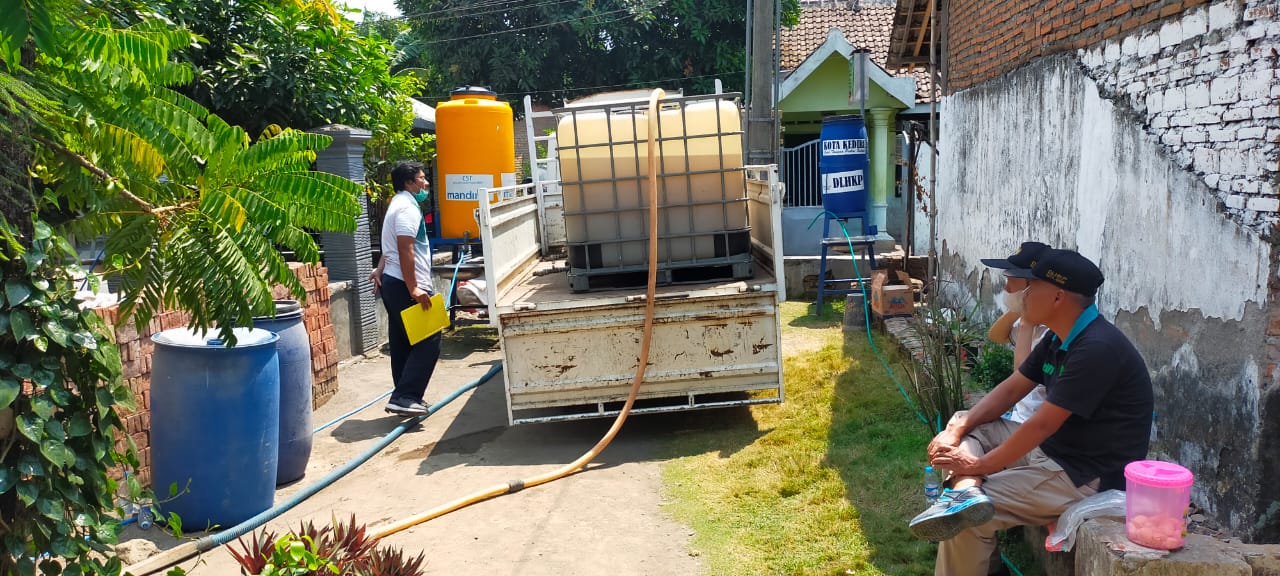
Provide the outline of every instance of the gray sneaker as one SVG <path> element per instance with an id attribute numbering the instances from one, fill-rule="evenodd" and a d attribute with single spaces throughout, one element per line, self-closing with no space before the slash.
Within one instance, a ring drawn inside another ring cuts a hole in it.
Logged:
<path id="1" fill-rule="evenodd" d="M 403 416 L 418 416 L 428 414 L 428 408 L 420 402 L 400 400 L 393 399 L 389 401 L 385 408 L 385 411 L 392 414 Z"/>
<path id="2" fill-rule="evenodd" d="M 935 503 L 908 523 L 913 535 L 923 539 L 936 542 L 950 539 L 966 529 L 984 524 L 993 518 L 995 510 L 994 503 L 979 487 L 976 486 L 957 491 L 946 489 Z"/>

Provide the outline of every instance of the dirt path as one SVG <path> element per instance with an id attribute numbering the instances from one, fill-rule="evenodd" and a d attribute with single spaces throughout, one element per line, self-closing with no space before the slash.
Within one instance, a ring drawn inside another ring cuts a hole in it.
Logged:
<path id="1" fill-rule="evenodd" d="M 663 436 L 690 422 L 687 416 L 635 418 L 585 473 L 467 508 L 386 539 L 413 555 L 421 551 L 429 557 L 428 574 L 548 575 L 691 575 L 703 573 L 699 560 L 688 552 L 689 530 L 662 512 L 661 462 L 656 458 Z M 414 514 L 474 491 L 552 469 L 579 456 L 607 431 L 609 421 L 507 426 L 501 374 L 486 385 L 459 398 L 348 475 L 266 526 L 280 533 L 306 519 L 320 523 L 354 514 L 358 521 L 374 527 Z M 317 435 L 307 474 L 302 480 L 277 491 L 277 504 L 367 449 L 401 421 L 384 414 L 378 404 Z M 313 416 L 317 426 L 360 405 L 390 388 L 389 361 L 383 357 L 351 363 L 340 370 L 341 392 Z M 446 352 L 426 396 L 436 401 L 485 372 L 500 357 L 496 351 Z M 183 565 L 193 575 L 220 575 L 240 573 L 224 547 Z M 158 530 L 143 532 L 130 525 L 120 539 L 148 538 L 164 549 L 177 544 Z"/>

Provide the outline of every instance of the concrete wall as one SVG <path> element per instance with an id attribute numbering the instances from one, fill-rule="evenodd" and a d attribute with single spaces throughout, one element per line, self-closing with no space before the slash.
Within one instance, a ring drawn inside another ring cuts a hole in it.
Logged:
<path id="1" fill-rule="evenodd" d="M 943 271 L 960 290 L 989 303 L 993 285 L 979 258 L 1006 254 L 1022 240 L 1034 239 L 1077 250 L 1098 262 L 1108 280 L 1099 293 L 1099 308 L 1132 338 L 1146 358 L 1156 390 L 1157 428 L 1154 455 L 1183 463 L 1198 475 L 1193 500 L 1226 526 L 1243 533 L 1266 533 L 1253 525 L 1274 496 L 1259 489 L 1279 481 L 1262 463 L 1279 458 L 1277 438 L 1262 437 L 1262 424 L 1280 415 L 1261 406 L 1268 386 L 1274 388 L 1274 375 L 1262 373 L 1267 364 L 1268 282 L 1274 276 L 1272 247 L 1237 215 L 1226 215 L 1213 190 L 1197 175 L 1181 168 L 1139 115 L 1105 97 L 1074 54 L 1040 59 L 1008 75 L 943 99 L 939 168 L 939 236 L 943 252 Z"/>
<path id="2" fill-rule="evenodd" d="M 330 283 L 329 288 L 331 300 L 329 312 L 336 341 L 335 347 L 340 361 L 362 354 L 355 346 L 361 328 L 353 319 L 355 312 L 355 293 L 350 281 Z M 379 345 L 386 342 L 387 324 L 386 312 L 380 301 L 376 301 L 376 309 L 377 331 L 377 341 Z"/>

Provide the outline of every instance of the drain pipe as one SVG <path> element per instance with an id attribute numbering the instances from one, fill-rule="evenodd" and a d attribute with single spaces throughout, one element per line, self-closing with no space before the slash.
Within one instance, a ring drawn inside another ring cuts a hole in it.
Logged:
<path id="1" fill-rule="evenodd" d="M 294 495 L 287 500 L 231 528 L 181 545 L 126 568 L 125 573 L 143 576 L 160 571 L 194 556 L 226 544 L 288 511 L 366 462 L 409 429 L 415 426 L 466 392 L 478 387 L 502 370 L 502 364 L 495 364 L 481 377 L 461 387 L 429 408 L 427 414 L 406 419 L 377 443 L 355 458 Z"/>
<path id="2" fill-rule="evenodd" d="M 473 504 L 563 478 L 585 467 L 610 444 L 625 422 L 635 402 L 647 368 L 653 326 L 657 271 L 657 234 L 658 208 L 657 195 L 658 153 L 656 138 L 658 131 L 659 100 L 666 94 L 660 89 L 654 89 L 649 98 L 648 152 L 649 166 L 649 213 L 648 278 L 645 302 L 645 314 L 637 369 L 626 402 L 607 433 L 587 452 L 572 462 L 555 470 L 528 478 L 512 480 L 452 501 L 418 514 L 370 531 L 371 537 L 377 540 Z"/>

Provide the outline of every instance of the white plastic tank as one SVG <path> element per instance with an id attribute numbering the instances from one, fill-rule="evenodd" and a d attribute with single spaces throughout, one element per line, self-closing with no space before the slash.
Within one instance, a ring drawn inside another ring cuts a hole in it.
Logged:
<path id="1" fill-rule="evenodd" d="M 748 228 L 740 114 L 737 104 L 721 98 L 664 106 L 659 116 L 660 159 L 659 168 L 660 236 L 697 234 L 690 238 L 673 238 L 660 242 L 659 261 L 683 261 L 717 257 L 715 234 Z M 558 123 L 557 136 L 560 146 L 560 165 L 566 215 L 567 242 L 603 243 L 601 258 L 606 266 L 631 266 L 645 264 L 644 241 L 618 243 L 619 238 L 642 239 L 648 236 L 644 218 L 648 204 L 648 113 L 642 104 L 629 109 L 597 110 L 563 114 Z"/>

